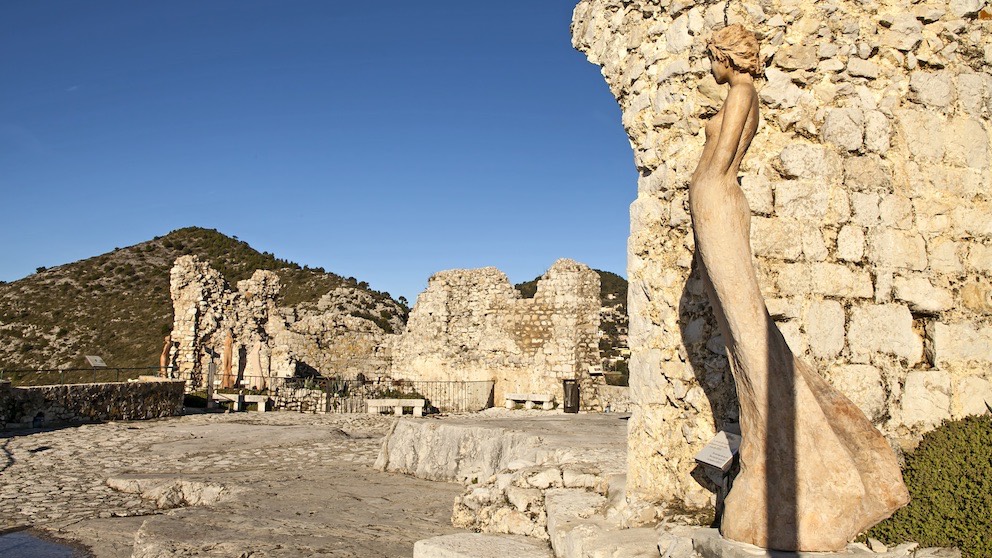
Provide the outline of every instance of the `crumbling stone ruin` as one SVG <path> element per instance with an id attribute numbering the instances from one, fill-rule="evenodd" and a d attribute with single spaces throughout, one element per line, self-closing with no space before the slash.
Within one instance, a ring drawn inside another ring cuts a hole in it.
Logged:
<path id="1" fill-rule="evenodd" d="M 599 364 L 598 334 L 600 304 L 598 275 L 585 265 L 565 258 L 556 262 L 540 280 L 534 298 L 523 299 L 504 274 L 495 268 L 442 271 L 431 277 L 427 288 L 418 298 L 409 318 L 406 331 L 398 338 L 393 349 L 392 378 L 455 381 L 495 381 L 494 398 L 498 406 L 506 393 L 547 393 L 561 401 L 563 379 L 579 379 L 583 407 L 598 408 L 589 367 Z"/>
<path id="2" fill-rule="evenodd" d="M 579 379 L 583 407 L 600 409 L 600 399 L 618 409 L 626 404 L 624 396 L 604 387 L 601 378 L 589 375 L 589 368 L 599 364 L 598 334 L 600 309 L 598 273 L 572 260 L 558 260 L 539 282 L 534 298 L 522 298 L 503 273 L 493 268 L 443 271 L 435 275 L 413 309 L 405 331 L 401 322 L 390 324 L 390 328 L 403 334 L 389 334 L 371 320 L 353 315 L 383 312 L 369 294 L 357 289 L 337 288 L 313 303 L 304 303 L 292 308 L 278 308 L 279 279 L 273 272 L 260 270 L 231 290 L 219 272 L 192 255 L 176 259 L 171 278 L 175 316 L 170 361 L 181 378 L 193 378 L 200 385 L 211 361 L 216 364 L 221 387 L 270 387 L 269 379 L 320 374 L 344 379 L 367 378 L 446 382 L 494 381 L 494 402 L 499 406 L 505 393 L 547 393 L 562 401 L 562 379 Z M 321 405 L 291 400 L 294 408 L 317 408 Z M 304 390 L 306 397 L 318 397 L 312 390 Z"/>
<path id="3" fill-rule="evenodd" d="M 763 120 L 744 165 L 742 186 L 752 210 L 751 236 L 759 282 L 771 313 L 795 353 L 814 363 L 832 384 L 852 399 L 894 444 L 908 446 L 943 419 L 984 412 L 992 401 L 992 214 L 989 116 L 992 109 L 992 21 L 977 16 L 985 3 L 976 0 L 856 2 L 852 1 L 743 0 L 729 3 L 727 17 L 758 32 L 767 68 L 758 89 Z M 702 124 L 720 105 L 724 91 L 713 81 L 703 49 L 705 34 L 724 23 L 725 3 L 582 0 L 575 9 L 572 26 L 573 44 L 601 69 L 621 108 L 639 174 L 637 200 L 631 205 L 631 234 L 628 246 L 632 413 L 628 444 L 628 493 L 651 500 L 679 500 L 691 506 L 705 505 L 711 494 L 692 477 L 693 457 L 718 429 L 739 417 L 726 357 L 693 259 L 694 243 L 687 207 L 688 182 L 703 145 Z"/>
<path id="4" fill-rule="evenodd" d="M 325 294 L 316 304 L 302 304 L 294 308 L 280 308 L 275 304 L 280 288 L 278 276 L 271 271 L 257 270 L 250 279 L 238 282 L 236 291 L 229 288 L 220 273 L 194 256 L 184 256 L 177 259 L 171 273 L 171 290 L 175 315 L 172 339 L 171 362 L 180 376 L 186 378 L 204 374 L 211 362 L 215 362 L 222 387 L 234 387 L 236 380 L 243 379 L 248 387 L 267 387 L 269 378 L 282 378 L 318 373 L 352 380 L 360 374 L 372 377 L 382 374 L 388 368 L 388 335 L 371 320 L 349 315 L 359 308 L 373 308 L 371 296 L 357 289 L 342 287 Z"/>

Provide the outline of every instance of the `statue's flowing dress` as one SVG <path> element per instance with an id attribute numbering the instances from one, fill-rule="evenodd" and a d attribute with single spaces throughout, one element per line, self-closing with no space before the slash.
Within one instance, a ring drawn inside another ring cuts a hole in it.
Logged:
<path id="1" fill-rule="evenodd" d="M 750 99 L 750 104 L 735 104 L 742 112 L 732 122 L 743 122 L 743 129 L 722 130 L 726 106 L 706 124 L 706 145 L 690 184 L 689 197 L 698 265 L 726 347 L 740 402 L 740 419 L 743 438 L 740 454 L 740 472 L 725 503 L 721 532 L 730 539 L 781 550 L 840 550 L 861 531 L 885 518 L 909 500 L 893 450 L 860 410 L 805 363 L 795 357 L 767 311 L 755 274 L 750 246 L 750 208 L 737 180 L 739 165 L 758 127 L 758 103 L 752 84 L 740 84 L 748 90 L 733 92 Z M 741 134 L 734 153 L 718 153 L 717 144 L 721 133 Z"/>

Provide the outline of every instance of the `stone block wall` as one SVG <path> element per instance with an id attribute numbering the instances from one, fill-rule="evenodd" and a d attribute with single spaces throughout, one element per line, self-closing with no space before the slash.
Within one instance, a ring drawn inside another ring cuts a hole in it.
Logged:
<path id="1" fill-rule="evenodd" d="M 434 275 L 412 309 L 406 330 L 394 343 L 391 377 L 399 379 L 447 381 L 495 381 L 494 398 L 498 405 L 506 392 L 550 393 L 560 400 L 562 394 L 561 379 L 579 379 L 586 387 L 585 403 L 596 407 L 592 379 L 588 373 L 589 366 L 599 364 L 598 335 L 600 302 L 598 275 L 586 265 L 562 258 L 539 281 L 534 299 L 523 299 L 504 274 L 495 268 L 443 271 Z"/>
<path id="2" fill-rule="evenodd" d="M 758 33 L 767 69 L 758 84 L 762 122 L 742 167 L 741 184 L 752 210 L 752 246 L 759 280 L 772 315 L 793 348 L 858 405 L 895 444 L 908 445 L 943 419 L 984 411 L 992 399 L 992 181 L 989 116 L 992 111 L 992 12 L 983 1 L 740 0 L 729 3 L 728 21 L 741 23 Z M 628 247 L 632 416 L 629 425 L 628 492 L 639 497 L 703 506 L 711 495 L 690 476 L 694 455 L 724 422 L 737 419 L 736 399 L 722 344 L 694 264 L 686 188 L 703 146 L 703 124 L 721 105 L 726 90 L 711 78 L 703 44 L 711 30 L 723 25 L 725 3 L 582 0 L 573 12 L 573 44 L 598 66 L 620 106 L 639 175 Z"/>
<path id="3" fill-rule="evenodd" d="M 630 389 L 626 386 L 621 386 L 605 385 L 598 388 L 598 396 L 601 405 L 604 411 L 609 410 L 609 412 L 626 413 L 631 411 L 632 406 L 630 398 Z"/>
<path id="4" fill-rule="evenodd" d="M 0 386 L 0 420 L 4 427 L 30 427 L 38 421 L 41 425 L 91 422 L 113 420 L 139 420 L 182 415 L 185 382 L 169 380 L 145 381 L 22 387 L 10 387 L 8 383 Z"/>

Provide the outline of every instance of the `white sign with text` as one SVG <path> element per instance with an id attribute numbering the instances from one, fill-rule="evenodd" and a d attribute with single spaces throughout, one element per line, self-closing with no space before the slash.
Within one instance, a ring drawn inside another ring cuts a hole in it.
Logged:
<path id="1" fill-rule="evenodd" d="M 742 437 L 736 434 L 725 431 L 720 431 L 695 457 L 696 461 L 702 464 L 714 467 L 725 472 L 730 469 L 734 457 L 738 452 L 741 443 Z"/>

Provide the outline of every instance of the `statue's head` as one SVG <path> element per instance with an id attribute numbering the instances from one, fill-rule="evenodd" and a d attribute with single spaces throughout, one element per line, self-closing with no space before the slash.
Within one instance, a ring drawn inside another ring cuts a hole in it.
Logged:
<path id="1" fill-rule="evenodd" d="M 759 53 L 759 44 L 755 35 L 740 24 L 732 24 L 715 31 L 707 43 L 707 53 L 712 61 L 731 69 L 757 76 L 761 75 L 763 69 Z"/>

